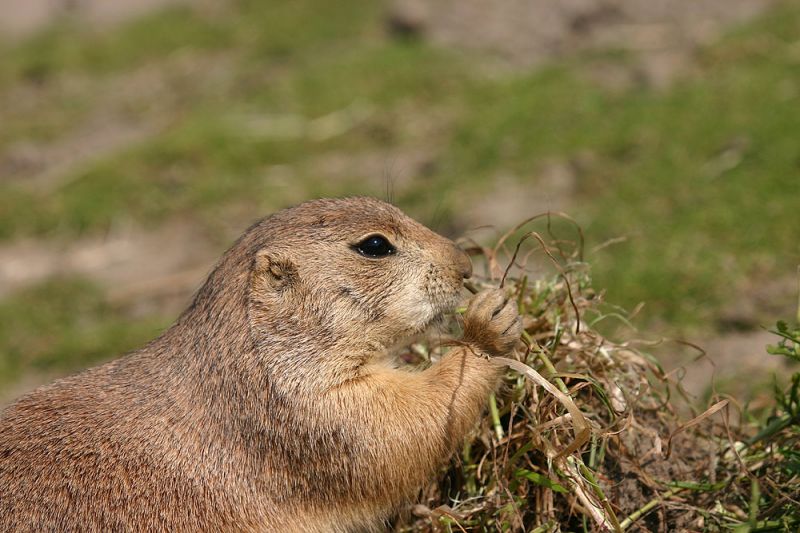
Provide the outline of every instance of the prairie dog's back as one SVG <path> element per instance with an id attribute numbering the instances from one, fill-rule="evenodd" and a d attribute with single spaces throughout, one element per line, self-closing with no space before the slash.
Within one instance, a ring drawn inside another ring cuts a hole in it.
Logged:
<path id="1" fill-rule="evenodd" d="M 174 432 L 173 420 L 188 416 L 166 390 L 156 390 L 154 384 L 141 380 L 146 376 L 130 367 L 122 369 L 119 361 L 108 364 L 37 390 L 6 409 L 0 421 L 0 531 L 167 530 L 209 521 L 209 497 L 216 493 L 208 488 L 220 482 L 198 462 L 187 462 L 192 456 L 199 457 L 197 444 L 191 436 Z M 185 474 L 189 467 L 197 480 L 188 479 Z M 62 509 L 57 513 L 43 513 L 41 509 Z M 168 513 L 164 512 L 165 506 L 176 506 Z M 184 453 L 179 459 L 176 449 Z M 129 363 L 138 362 L 135 355 Z"/>

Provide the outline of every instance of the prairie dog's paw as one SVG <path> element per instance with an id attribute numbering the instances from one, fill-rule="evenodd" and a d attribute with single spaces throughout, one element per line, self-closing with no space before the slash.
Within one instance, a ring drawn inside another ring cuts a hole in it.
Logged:
<path id="1" fill-rule="evenodd" d="M 492 356 L 505 355 L 513 349 L 522 332 L 522 321 L 517 309 L 516 301 L 509 299 L 501 289 L 485 289 L 474 296 L 468 306 L 464 316 L 464 341 L 474 346 L 480 351 Z"/>

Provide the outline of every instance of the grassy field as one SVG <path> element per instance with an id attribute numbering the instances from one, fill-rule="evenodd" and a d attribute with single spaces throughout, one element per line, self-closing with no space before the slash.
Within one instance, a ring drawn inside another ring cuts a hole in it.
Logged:
<path id="1" fill-rule="evenodd" d="M 498 75 L 464 55 L 385 35 L 382 5 L 372 2 L 329 3 L 301 0 L 289 3 L 245 1 L 211 11 L 171 8 L 109 32 L 91 31 L 67 20 L 24 42 L 0 48 L 0 155 L 23 151 L 27 145 L 46 146 L 71 163 L 68 139 L 99 124 L 109 128 L 108 141 L 123 123 L 133 138 L 48 174 L 9 163 L 0 168 L 0 247 L 31 238 L 46 244 L 100 236 L 123 224 L 154 232 L 174 219 L 203 227 L 220 248 L 257 216 L 313 196 L 356 194 L 386 196 L 387 183 L 393 183 L 393 201 L 421 220 L 451 233 L 468 229 L 464 201 L 492 188 L 503 175 L 516 187 L 535 190 L 545 161 L 589 160 L 577 174 L 568 212 L 582 224 L 591 248 L 622 236 L 621 242 L 589 254 L 596 286 L 605 288 L 608 300 L 628 308 L 646 302 L 638 322 L 670 332 L 711 333 L 719 327 L 720 308 L 738 305 L 744 287 L 773 279 L 793 279 L 800 257 L 800 145 L 797 141 L 800 104 L 800 7 L 782 7 L 730 33 L 723 41 L 698 53 L 693 68 L 672 87 L 661 91 L 634 84 L 624 89 L 607 87 L 586 75 L 594 66 L 625 65 L 631 57 L 613 51 L 573 58 L 535 72 Z M 136 346 L 156 334 L 173 317 L 156 312 L 141 315 L 107 301 L 102 287 L 81 278 L 51 279 L 0 299 L 0 381 L 10 382 L 31 371 L 66 371 Z M 425 164 L 415 165 L 413 154 L 425 154 Z"/>

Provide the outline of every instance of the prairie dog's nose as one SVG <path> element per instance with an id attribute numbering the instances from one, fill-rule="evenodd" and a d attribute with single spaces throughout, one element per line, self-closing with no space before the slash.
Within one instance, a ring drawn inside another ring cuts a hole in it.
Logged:
<path id="1" fill-rule="evenodd" d="M 458 271 L 459 271 L 464 279 L 468 279 L 472 276 L 473 270 L 471 260 L 467 253 L 457 246 L 455 246 L 456 263 Z"/>

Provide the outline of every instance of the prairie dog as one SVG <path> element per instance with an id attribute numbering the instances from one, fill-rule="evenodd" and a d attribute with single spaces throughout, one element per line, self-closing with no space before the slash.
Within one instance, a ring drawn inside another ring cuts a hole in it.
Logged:
<path id="1" fill-rule="evenodd" d="M 417 223 L 389 204 L 370 198 L 319 199 L 277 213 L 253 225 L 222 257 L 188 308 L 167 331 L 146 346 L 119 359 L 45 386 L 19 399 L 0 415 L 0 531 L 284 531 L 313 532 L 378 531 L 435 473 L 477 421 L 501 371 L 488 357 L 512 351 L 522 329 L 516 306 L 495 289 L 475 295 L 465 312 L 463 345 L 451 349 L 439 362 L 419 373 L 394 368 L 383 356 L 392 343 L 422 330 L 443 313 L 451 311 L 472 268 L 468 256 L 448 240 Z"/>

